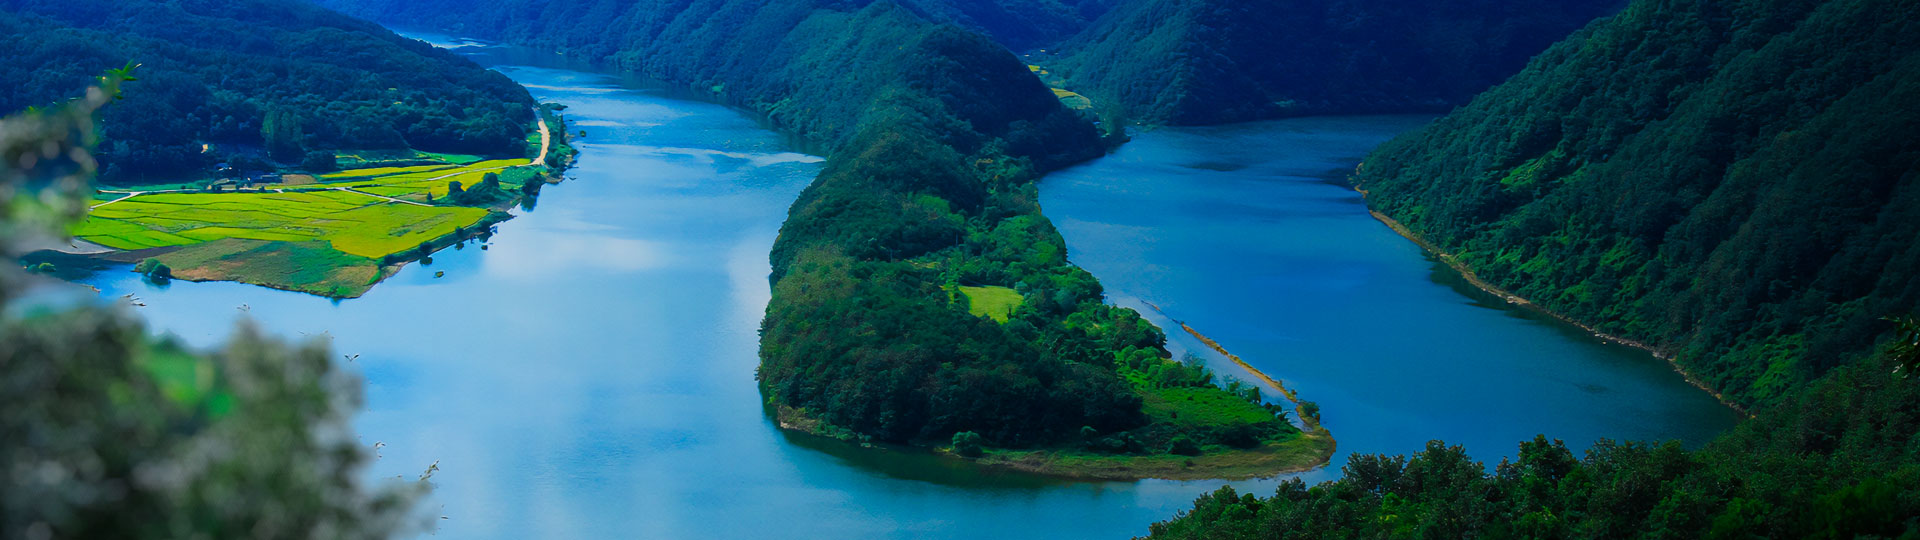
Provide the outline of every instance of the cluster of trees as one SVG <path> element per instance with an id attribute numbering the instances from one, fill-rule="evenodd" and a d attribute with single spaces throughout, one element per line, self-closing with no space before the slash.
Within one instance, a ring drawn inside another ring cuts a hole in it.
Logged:
<path id="1" fill-rule="evenodd" d="M 1760 406 L 1789 396 L 1821 374 L 1862 358 L 1889 325 L 1881 318 L 1911 314 L 1920 301 L 1920 181 L 1920 157 L 1911 143 L 1920 136 L 1920 13 L 1899 0 L 1743 1 L 1638 1 L 1621 14 L 1554 47 L 1519 75 L 1444 119 L 1386 144 L 1365 161 L 1355 178 L 1374 208 L 1396 219 L 1492 283 L 1579 321 L 1672 353 L 1679 364 L 1734 402 Z"/>
<path id="2" fill-rule="evenodd" d="M 215 162 L 268 161 L 291 165 L 334 149 L 404 149 L 491 155 L 522 155 L 534 100 L 516 83 L 454 54 L 398 36 L 378 26 L 292 0 L 162 2 L 154 0 L 16 0 L 0 4 L 0 53 L 10 59 L 0 67 L 0 111 L 48 105 L 83 89 L 94 74 L 132 62 L 144 66 L 136 92 L 98 118 L 104 138 L 99 153 L 104 181 L 122 183 L 176 179 L 183 175 L 209 172 Z"/>
<path id="3" fill-rule="evenodd" d="M 1059 46 L 1063 56 L 1047 64 L 1074 90 L 1091 97 L 1105 116 L 1152 124 L 1210 124 L 1299 115 L 1445 111 L 1515 73 L 1535 54 L 1600 16 L 1620 8 L 1624 0 L 1567 0 L 1547 6 L 1537 2 L 1508 0 L 1310 0 L 1268 1 L 1216 0 L 1133 0 L 1120 3 L 1091 27 Z"/>
<path id="4" fill-rule="evenodd" d="M 1105 144 L 1088 120 L 1063 107 L 1017 58 L 1000 45 L 955 26 L 929 22 L 915 3 L 848 2 L 572 2 L 564 4 L 501 0 L 456 18 L 434 13 L 448 3 L 333 0 L 328 5 L 380 19 L 438 23 L 470 35 L 553 48 L 650 77 L 707 90 L 735 104 L 763 112 L 778 126 L 810 137 L 832 150 L 820 176 L 795 202 L 772 253 L 774 291 L 763 326 L 759 379 L 772 404 L 799 410 L 860 437 L 895 442 L 1023 447 L 1082 443 L 1131 432 L 1123 451 L 1165 451 L 1179 435 L 1194 445 L 1215 444 L 1212 432 L 1195 425 L 1157 426 L 1143 411 L 1144 388 L 1122 376 L 1125 352 L 1167 364 L 1163 334 L 1132 311 L 1105 305 L 1096 279 L 1066 262 L 1064 242 L 1039 210 L 1032 182 L 1040 173 L 1101 154 Z M 1005 324 L 970 315 L 953 290 L 956 283 L 1013 287 L 1025 299 Z M 1271 414 L 1262 433 L 1274 438 L 1293 431 L 1281 415 Z M 1199 385 L 1238 401 L 1223 388 Z"/>
<path id="5" fill-rule="evenodd" d="M 1902 335 L 1906 348 L 1889 347 L 1871 361 L 1845 367 L 1739 426 L 1702 449 L 1690 451 L 1673 442 L 1652 444 L 1601 441 L 1579 458 L 1562 443 L 1541 437 L 1520 444 L 1517 459 L 1502 461 L 1490 472 L 1459 448 L 1436 441 L 1413 456 L 1353 455 L 1339 479 L 1310 487 L 1297 479 L 1282 484 L 1272 496 L 1260 497 L 1224 487 L 1197 500 L 1193 509 L 1150 528 L 1150 539 L 1467 538 L 1885 538 L 1920 539 L 1920 401 L 1920 380 L 1911 377 L 1918 328 L 1909 325 Z"/>
<path id="6" fill-rule="evenodd" d="M 41 300 L 22 310 L 32 277 L 14 265 L 0 265 L 0 389 L 0 517 L 0 536 L 11 538 L 382 538 L 420 532 L 433 524 L 411 510 L 428 488 L 424 480 L 370 488 L 363 476 L 372 452 L 352 439 L 347 415 L 358 406 L 357 382 L 334 369 L 333 356 L 323 345 L 287 346 L 244 326 L 225 349 L 205 355 L 150 337 L 143 324 L 123 309 L 87 304 L 50 306 Z M 92 172 L 93 111 L 113 100 L 122 72 L 102 80 L 87 99 L 0 118 L 0 257 L 17 258 L 34 237 L 64 237 L 66 227 L 85 213 Z"/>

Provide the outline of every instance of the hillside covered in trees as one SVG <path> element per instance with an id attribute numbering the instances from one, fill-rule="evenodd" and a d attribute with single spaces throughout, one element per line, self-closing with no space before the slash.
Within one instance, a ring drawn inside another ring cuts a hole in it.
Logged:
<path id="1" fill-rule="evenodd" d="M 1091 97 L 1106 116 L 1151 124 L 1210 124 L 1304 115 L 1445 111 L 1510 76 L 1542 49 L 1625 3 L 1621 0 L 1571 0 L 1547 4 L 1508 0 L 1305 0 L 1256 2 L 1232 0 L 1133 0 L 1120 3 L 1090 28 L 1059 46 L 1062 56 L 1046 63 L 1071 89 Z"/>
<path id="2" fill-rule="evenodd" d="M 1556 440 L 1522 442 L 1517 460 L 1487 470 L 1438 440 L 1413 457 L 1355 455 L 1338 480 L 1311 487 L 1295 480 L 1267 498 L 1221 489 L 1170 521 L 1152 526 L 1151 538 L 1920 538 L 1920 334 L 1913 316 L 1920 301 L 1920 184 L 1913 142 L 1920 122 L 1920 11 L 1894 0 L 1760 1 L 1638 0 L 1618 16 L 1552 48 L 1516 77 L 1439 122 L 1379 148 L 1355 175 L 1371 204 L 1485 279 L 1575 320 L 1666 350 L 1686 371 L 1758 414 L 1702 449 L 1689 451 L 1674 443 L 1600 443 L 1579 458 Z"/>
<path id="3" fill-rule="evenodd" d="M 424 151 L 517 156 L 523 153 L 534 102 L 523 88 L 458 56 L 394 34 L 380 27 L 293 0 L 245 0 L 233 2 L 162 2 L 147 0 L 8 0 L 0 3 L 0 52 L 10 60 L 0 67 L 0 109 L 13 110 L 48 105 L 79 92 L 97 73 L 131 63 L 143 66 L 133 93 L 100 117 L 102 180 L 113 184 L 180 180 L 185 176 L 209 173 L 218 161 L 297 164 L 313 151 L 415 149 Z"/>
<path id="4" fill-rule="evenodd" d="M 576 13 L 524 19 L 494 15 L 465 19 L 468 35 L 557 48 L 612 67 L 691 87 L 765 114 L 775 125 L 817 140 L 832 151 L 820 176 L 796 200 L 771 255 L 774 290 L 763 325 L 759 379 L 770 406 L 787 426 L 845 438 L 946 447 L 970 456 L 988 449 L 1047 449 L 1132 460 L 1103 471 L 1052 471 L 1067 474 L 1178 476 L 1205 469 L 1208 457 L 1256 451 L 1252 466 L 1220 474 L 1248 475 L 1319 463 L 1331 444 L 1322 434 L 1303 434 L 1252 387 L 1215 379 L 1204 367 L 1167 358 L 1163 334 L 1133 311 L 1106 305 L 1096 279 L 1066 261 L 1064 242 L 1039 210 L 1033 182 L 1041 173 L 1102 154 L 1104 142 L 1089 120 L 1064 107 L 1012 53 L 984 36 L 927 20 L 913 9 L 886 0 L 846 10 L 832 3 L 738 1 L 682 7 L 585 1 L 565 5 Z M 1000 317 L 975 316 L 971 305 L 983 289 L 1015 305 Z M 387 11 L 344 0 L 333 3 L 386 21 Z M 393 13 L 411 13 L 433 2 L 415 2 Z M 496 20 L 500 25 L 483 31 L 474 20 Z"/>
<path id="5" fill-rule="evenodd" d="M 552 2 L 533 0 L 483 0 L 461 4 L 462 10 L 444 10 L 445 2 L 397 0 L 317 0 L 321 4 L 351 15 L 389 22 L 399 28 L 427 28 L 451 31 L 465 35 L 555 49 L 588 58 L 601 58 L 623 48 L 629 38 L 653 43 L 659 37 L 686 36 L 707 31 L 686 21 L 671 29 L 668 21 L 679 20 L 682 10 L 726 18 L 745 16 L 747 9 L 801 14 L 816 9 L 854 10 L 872 4 L 874 0 L 831 2 L 761 2 L 766 6 L 732 2 L 697 3 L 648 1 L 636 2 Z M 1080 32 L 1123 0 L 884 0 L 908 10 L 924 21 L 948 23 L 988 36 L 1016 51 L 1047 46 Z M 742 38 L 769 37 L 765 34 L 743 34 Z"/>
<path id="6" fill-rule="evenodd" d="M 1835 0 L 1779 2 L 1641 1 L 1610 21 L 1555 47 L 1518 76 L 1429 127 L 1386 144 L 1364 162 L 1355 178 L 1372 206 L 1445 251 L 1485 280 L 1572 319 L 1671 353 L 1679 365 L 1737 404 L 1759 405 L 1782 399 L 1833 368 L 1860 360 L 1888 326 L 1883 317 L 1910 315 L 1920 300 L 1920 185 L 1915 176 L 1920 157 L 1912 148 L 1920 122 L 1920 15 L 1909 4 L 1893 0 Z"/>

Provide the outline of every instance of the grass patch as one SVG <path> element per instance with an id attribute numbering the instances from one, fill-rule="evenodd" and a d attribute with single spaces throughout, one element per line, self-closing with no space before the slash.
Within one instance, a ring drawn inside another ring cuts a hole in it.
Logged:
<path id="1" fill-rule="evenodd" d="M 1266 422 L 1274 418 L 1273 413 L 1245 399 L 1212 386 L 1201 387 L 1139 388 L 1144 399 L 1143 410 L 1153 422 L 1200 430 L 1223 430 Z"/>
<path id="2" fill-rule="evenodd" d="M 1090 99 L 1080 94 L 1069 90 L 1058 88 L 1051 88 L 1054 94 L 1063 104 L 1072 109 L 1077 110 L 1089 110 L 1093 108 L 1093 104 Z"/>
<path id="3" fill-rule="evenodd" d="M 405 165 L 422 165 L 428 162 L 455 165 L 464 165 L 482 161 L 484 157 L 473 155 L 426 152 L 407 149 L 401 150 L 372 150 L 340 151 L 335 153 L 336 161 L 340 166 L 347 168 L 360 168 Z"/>
<path id="4" fill-rule="evenodd" d="M 1022 295 L 1010 288 L 993 286 L 981 287 L 960 286 L 960 290 L 969 299 L 969 312 L 975 316 L 987 316 L 998 322 L 1005 323 L 1016 307 L 1024 301 Z"/>

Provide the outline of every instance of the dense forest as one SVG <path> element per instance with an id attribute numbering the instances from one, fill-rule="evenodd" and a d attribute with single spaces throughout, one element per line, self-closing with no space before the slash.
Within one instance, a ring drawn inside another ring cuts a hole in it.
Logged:
<path id="1" fill-rule="evenodd" d="M 1225 489 L 1199 499 L 1192 510 L 1151 528 L 1153 538 L 1920 538 L 1920 355 L 1920 325 L 1912 317 L 1920 299 L 1920 192 L 1913 144 L 1920 121 L 1920 11 L 1895 0 L 1760 1 L 1642 0 L 1543 54 L 1522 73 L 1433 125 L 1383 146 L 1355 174 L 1371 203 L 1487 280 L 1581 322 L 1652 345 L 1756 416 L 1701 449 L 1689 451 L 1674 443 L 1599 443 L 1580 458 L 1559 442 L 1537 437 L 1491 471 L 1438 440 L 1413 457 L 1355 455 L 1339 480 L 1311 487 L 1294 480 L 1266 498 Z"/>
<path id="2" fill-rule="evenodd" d="M 1485 280 L 1570 318 L 1671 354 L 1680 365 L 1737 404 L 1762 405 L 1785 398 L 1831 369 L 1860 360 L 1889 325 L 1881 318 L 1910 315 L 1920 302 L 1920 184 L 1915 177 L 1920 157 L 1910 146 L 1920 131 L 1920 13 L 1898 0 L 1737 2 L 1639 1 L 1621 14 L 1552 49 L 1517 77 L 1420 132 L 1389 142 L 1364 162 L 1356 177 L 1372 206 L 1450 254 Z"/>
<path id="3" fill-rule="evenodd" d="M 1209 124 L 1301 115 L 1445 111 L 1517 72 L 1535 54 L 1600 16 L 1619 8 L 1624 0 L 1567 0 L 1546 7 L 1537 2 L 1506 0 L 1303 0 L 1275 1 L 1197 0 L 1135 0 L 1121 3 L 1089 29 L 1059 46 L 1061 56 L 1045 62 L 1071 89 L 1091 97 L 1104 115 L 1147 124 Z"/>
<path id="4" fill-rule="evenodd" d="M 341 149 L 403 149 L 489 155 L 520 155 L 535 103 L 523 88 L 458 56 L 394 34 L 382 28 L 293 0 L 196 1 L 6 0 L 0 3 L 0 53 L 11 60 L 0 68 L 0 109 L 13 110 L 48 105 L 79 92 L 97 73 L 131 63 L 143 66 L 129 96 L 100 117 L 102 180 L 112 183 L 179 180 L 183 176 L 210 173 L 215 163 L 298 164 L 310 153 Z"/>
<path id="5" fill-rule="evenodd" d="M 774 291 L 762 329 L 761 387 L 782 421 L 847 438 L 954 447 L 965 454 L 975 445 L 1004 448 L 1060 447 L 1109 454 L 1196 454 L 1277 443 L 1300 435 L 1282 407 L 1266 404 L 1255 387 L 1217 379 L 1201 364 L 1168 359 L 1163 334 L 1133 311 L 1106 305 L 1097 280 L 1065 260 L 1065 243 L 1039 210 L 1033 182 L 1041 173 L 1102 154 L 1106 143 L 1088 119 L 1068 109 L 1005 47 L 959 26 L 930 22 L 914 9 L 886 0 L 842 10 L 833 2 L 775 4 L 739 1 L 675 8 L 590 1 L 551 5 L 539 18 L 462 18 L 472 35 L 553 47 L 609 66 L 709 91 L 716 97 L 763 113 L 781 128 L 807 135 L 832 150 L 822 173 L 794 204 L 772 253 Z M 973 315 L 971 288 L 990 288 L 1019 298 L 1005 321 Z M 331 4 L 384 21 L 432 8 L 432 2 L 385 5 L 341 0 Z M 486 8 L 515 12 L 527 2 Z"/>
<path id="6" fill-rule="evenodd" d="M 563 50 L 583 57 L 603 58 L 637 40 L 644 43 L 675 36 L 688 37 L 709 32 L 681 15 L 682 11 L 725 18 L 739 18 L 758 11 L 786 12 L 790 16 L 821 8 L 849 11 L 869 5 L 876 0 L 771 2 L 755 5 L 725 2 L 699 3 L 657 1 L 627 2 L 596 1 L 552 2 L 537 0 L 483 0 L 458 4 L 461 9 L 447 11 L 448 2 L 396 0 L 316 0 L 321 4 L 348 14 L 388 22 L 400 28 L 423 27 L 457 32 L 464 35 Z M 1080 32 L 1122 0 L 889 0 L 924 20 L 952 24 L 990 37 L 1016 51 L 1044 47 Z M 769 36 L 756 33 L 739 37 Z"/>

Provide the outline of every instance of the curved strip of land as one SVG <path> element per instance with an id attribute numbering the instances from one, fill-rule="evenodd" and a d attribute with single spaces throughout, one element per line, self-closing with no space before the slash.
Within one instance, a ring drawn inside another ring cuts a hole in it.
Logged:
<path id="1" fill-rule="evenodd" d="M 1144 303 L 1159 313 L 1180 326 L 1186 332 L 1216 352 L 1227 358 L 1279 393 L 1295 405 L 1297 416 L 1305 427 L 1304 432 L 1324 436 L 1331 442 L 1332 438 L 1329 431 L 1321 425 L 1317 414 L 1310 416 L 1303 413 L 1299 408 L 1303 402 L 1296 393 L 1283 384 L 1226 349 L 1220 344 L 1185 322 L 1174 318 L 1156 304 L 1143 300 Z"/>

